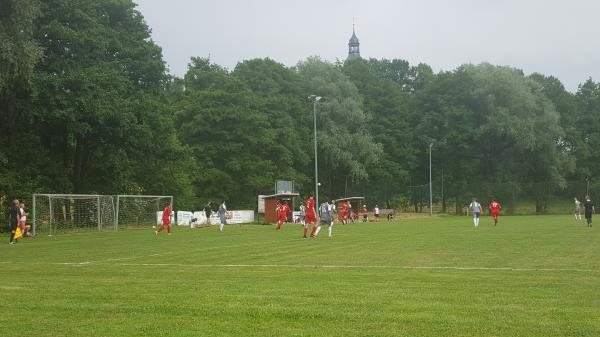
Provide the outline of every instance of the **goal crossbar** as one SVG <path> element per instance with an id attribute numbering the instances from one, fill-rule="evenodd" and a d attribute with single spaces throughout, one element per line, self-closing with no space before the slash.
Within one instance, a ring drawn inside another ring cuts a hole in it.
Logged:
<path id="1" fill-rule="evenodd" d="M 84 202 L 83 207 L 86 211 L 85 216 L 85 228 L 91 229 L 93 224 L 100 231 L 108 225 L 115 230 L 119 230 L 119 209 L 120 201 L 132 199 L 143 200 L 147 202 L 156 202 L 156 206 L 159 207 L 159 200 L 169 201 L 173 205 L 173 196 L 165 195 L 142 195 L 120 194 L 107 195 L 93 194 L 66 194 L 60 193 L 54 194 L 41 193 L 37 194 L 33 194 L 32 203 L 32 231 L 35 236 L 40 220 L 50 235 L 57 230 L 57 221 L 53 217 L 56 212 L 62 212 L 63 220 L 65 216 L 71 221 L 71 214 L 63 207 L 67 207 L 64 202 L 70 200 L 69 205 L 82 205 L 81 202 Z M 59 210 L 55 204 L 53 210 L 53 201 L 58 204 Z M 59 226 L 63 224 L 59 220 Z M 90 200 L 88 203 L 84 200 Z"/>

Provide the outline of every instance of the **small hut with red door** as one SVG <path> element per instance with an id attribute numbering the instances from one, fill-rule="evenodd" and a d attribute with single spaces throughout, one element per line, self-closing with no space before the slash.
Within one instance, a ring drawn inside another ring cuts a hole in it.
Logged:
<path id="1" fill-rule="evenodd" d="M 335 200 L 336 206 L 338 211 L 338 213 L 341 208 L 342 204 L 346 204 L 350 202 L 352 210 L 352 214 L 355 220 L 359 218 L 360 214 L 363 204 L 365 198 L 363 197 L 345 197 L 347 198 L 342 198 Z"/>
<path id="2" fill-rule="evenodd" d="M 282 203 L 287 202 L 290 208 L 291 212 L 287 216 L 287 220 L 286 222 L 290 223 L 294 222 L 292 214 L 294 210 L 294 198 L 300 195 L 297 193 L 280 193 L 272 195 L 264 196 L 264 209 L 265 223 L 276 223 L 277 219 L 276 208 L 278 202 Z"/>

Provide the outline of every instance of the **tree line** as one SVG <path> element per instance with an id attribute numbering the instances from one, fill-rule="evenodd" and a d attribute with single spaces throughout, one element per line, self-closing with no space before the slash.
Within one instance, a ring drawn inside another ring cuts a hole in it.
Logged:
<path id="1" fill-rule="evenodd" d="M 0 0 L 0 194 L 7 198 L 30 198 L 31 193 L 166 194 L 175 196 L 178 207 L 198 208 L 208 200 L 227 199 L 232 208 L 256 208 L 256 195 L 272 192 L 275 179 L 293 180 L 300 192 L 307 194 L 313 189 L 313 111 L 308 96 L 313 94 L 325 97 L 317 106 L 317 133 L 321 194 L 330 198 L 354 195 L 367 196 L 370 202 L 394 207 L 411 198 L 406 186 L 423 186 L 428 183 L 430 143 L 436 182 L 443 172 L 447 194 L 441 194 L 445 206 L 446 198 L 454 200 L 458 211 L 460 201 L 488 186 L 502 186 L 508 193 L 533 184 L 544 189 L 565 190 L 571 182 L 593 181 L 600 170 L 600 84 L 590 79 L 581 84 L 575 93 L 568 92 L 557 78 L 540 74 L 525 75 L 520 69 L 488 64 L 465 64 L 453 70 L 436 73 L 426 64 L 412 65 L 401 59 L 360 59 L 332 63 L 313 56 L 290 68 L 269 58 L 245 60 L 230 70 L 202 58 L 192 57 L 183 78 L 168 74 L 160 47 L 152 41 L 149 28 L 131 0 Z M 543 211 L 543 200 L 536 200 L 536 207 Z M 504 193 L 491 187 L 489 193 Z"/>

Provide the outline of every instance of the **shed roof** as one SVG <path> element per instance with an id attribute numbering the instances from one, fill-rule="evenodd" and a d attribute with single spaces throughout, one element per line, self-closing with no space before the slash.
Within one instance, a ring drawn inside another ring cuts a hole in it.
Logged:
<path id="1" fill-rule="evenodd" d="M 348 201 L 359 200 L 363 200 L 366 198 L 362 197 L 347 197 L 338 199 L 334 200 L 336 201 Z"/>
<path id="2" fill-rule="evenodd" d="M 301 194 L 297 193 L 278 193 L 280 194 L 268 195 L 263 197 L 263 199 L 269 199 L 285 197 L 291 197 L 298 196 Z"/>

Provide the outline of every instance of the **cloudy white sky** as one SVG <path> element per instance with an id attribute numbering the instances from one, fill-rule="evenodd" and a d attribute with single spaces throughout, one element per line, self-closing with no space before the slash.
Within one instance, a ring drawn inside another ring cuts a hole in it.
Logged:
<path id="1" fill-rule="evenodd" d="M 190 56 L 211 56 L 212 61 L 232 70 L 240 60 L 268 57 L 290 66 L 311 55 L 318 55 L 327 60 L 345 59 L 354 16 L 362 57 L 405 59 L 412 63 L 427 63 L 437 71 L 455 69 L 459 64 L 487 62 L 518 67 L 527 73 L 538 72 L 559 78 L 569 90 L 575 91 L 580 83 L 590 77 L 600 80 L 600 46 L 598 42 L 600 6 L 600 0 L 361 0 L 245 0 L 134 0 L 152 30 L 153 39 L 163 48 L 163 53 L 171 73 L 181 76 L 185 73 Z"/>

